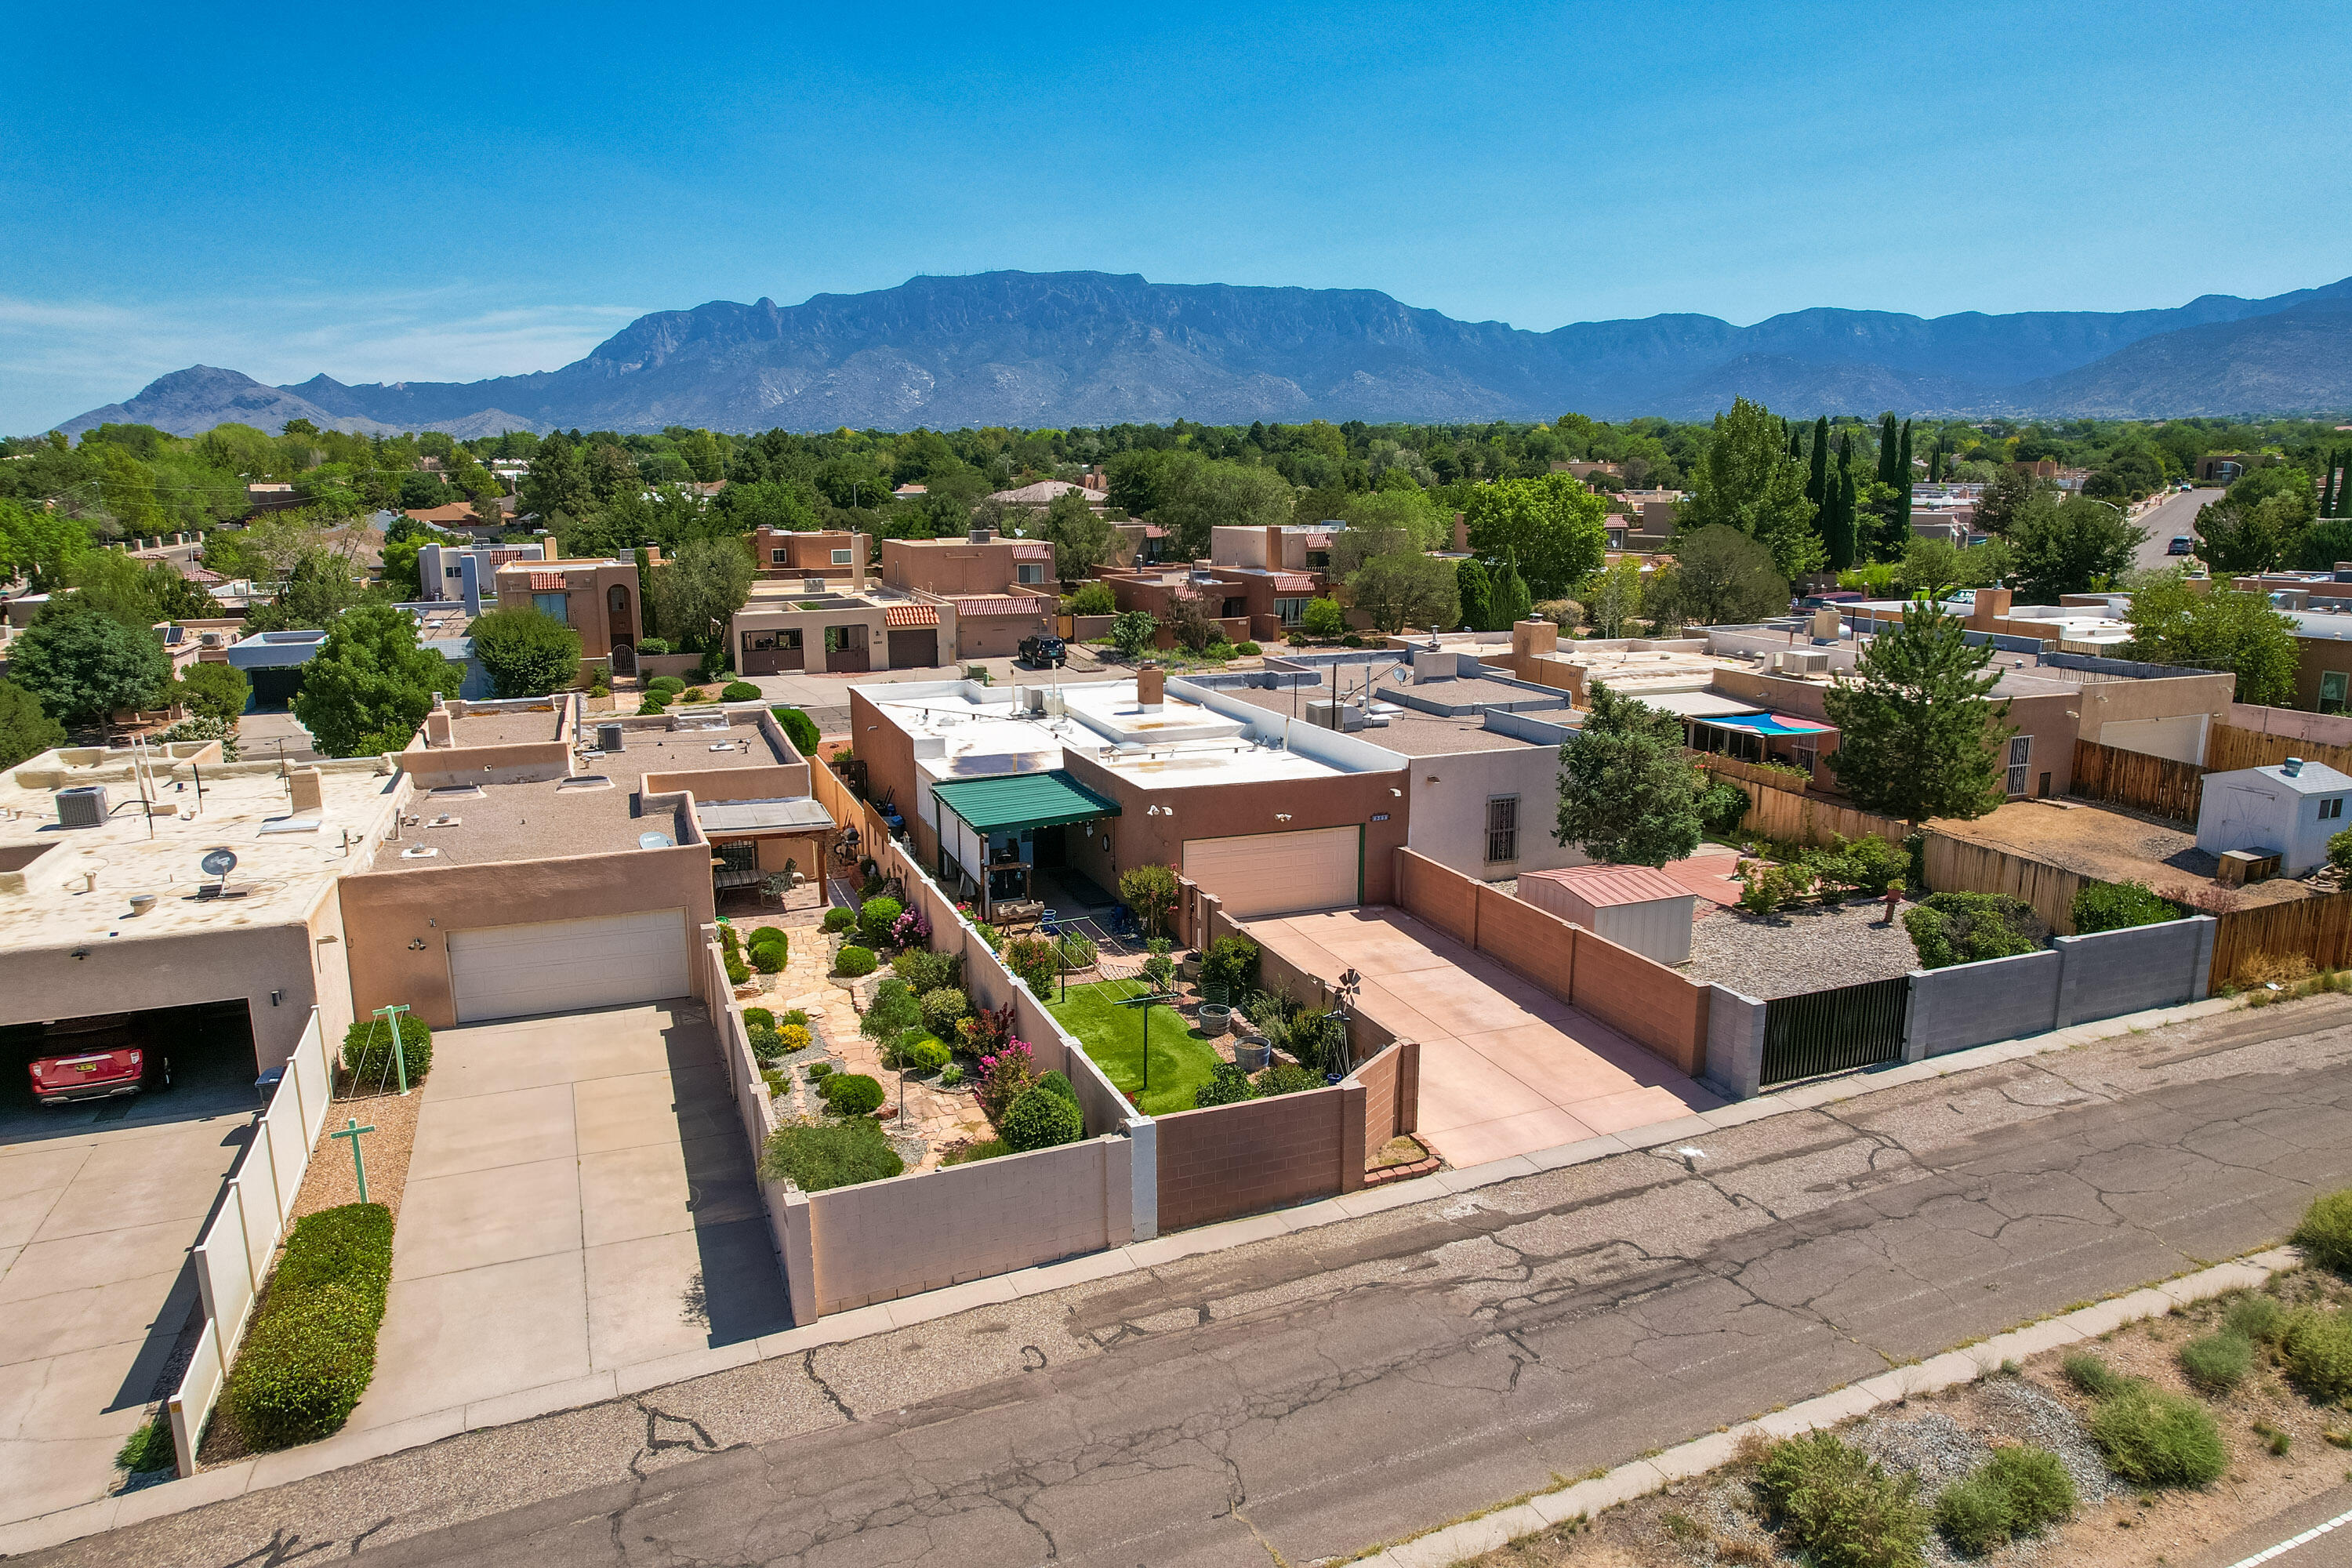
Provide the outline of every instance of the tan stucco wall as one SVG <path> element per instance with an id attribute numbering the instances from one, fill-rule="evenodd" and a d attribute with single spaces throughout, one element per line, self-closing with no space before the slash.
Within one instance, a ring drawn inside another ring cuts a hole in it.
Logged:
<path id="1" fill-rule="evenodd" d="M 1549 745 L 1413 758 L 1409 772 L 1410 839 L 1412 849 L 1469 877 L 1486 879 L 1591 863 L 1580 850 L 1561 846 L 1553 837 L 1559 816 L 1559 752 Z M 1492 796 L 1518 796 L 1518 858 L 1513 861 L 1486 862 L 1486 804 Z"/>
<path id="2" fill-rule="evenodd" d="M 984 595 L 1007 592 L 1017 581 L 1017 563 L 1013 541 L 998 539 L 979 544 L 960 541 L 884 541 L 881 571 L 884 584 L 904 592 L 924 592 L 951 597 Z"/>

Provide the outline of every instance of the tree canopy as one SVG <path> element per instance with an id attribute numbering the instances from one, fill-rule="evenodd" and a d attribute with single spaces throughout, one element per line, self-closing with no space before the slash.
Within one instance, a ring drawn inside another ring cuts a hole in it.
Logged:
<path id="1" fill-rule="evenodd" d="M 705 539 L 687 542 L 673 560 L 653 574 L 653 595 L 659 623 L 669 637 L 707 651 L 722 646 L 728 623 L 747 600 L 755 574 L 748 555 L 734 541 Z"/>
<path id="2" fill-rule="evenodd" d="M 1726 526 L 1762 544 L 1780 575 L 1789 579 L 1821 566 L 1827 558 L 1822 539 L 1813 528 L 1817 507 L 1807 496 L 1808 464 L 1791 452 L 1781 425 L 1763 405 L 1737 397 L 1731 410 L 1717 416 L 1703 461 L 1693 475 L 1691 492 L 1681 507 L 1677 527 L 1685 532 Z"/>
<path id="3" fill-rule="evenodd" d="M 415 621 L 406 613 L 385 604 L 366 604 L 352 608 L 335 622 L 321 647 L 303 668 L 300 689 L 292 710 L 320 750 L 332 758 L 368 755 L 403 750 L 421 724 L 436 690 L 452 694 L 462 672 L 448 664 L 438 652 L 418 647 Z"/>
<path id="4" fill-rule="evenodd" d="M 1511 556 L 1535 597 L 1559 597 L 1601 566 L 1607 546 L 1607 502 L 1568 474 L 1545 474 L 1538 478 L 1507 479 L 1473 489 L 1462 502 L 1472 551 L 1490 562 Z"/>
<path id="5" fill-rule="evenodd" d="M 491 678 L 498 699 L 537 697 L 570 688 L 578 680 L 583 640 L 577 631 L 534 607 L 503 608 L 474 619 L 468 630 L 475 654 Z"/>
<path id="6" fill-rule="evenodd" d="M 1675 566 L 1654 584 L 1648 594 L 1653 616 L 1694 625 L 1745 624 L 1788 613 L 1790 586 L 1763 542 L 1727 525 L 1715 524 L 1678 536 L 1673 546 Z"/>
<path id="7" fill-rule="evenodd" d="M 1825 760 L 1841 784 L 1863 809 L 1916 824 L 1932 817 L 1974 817 L 1996 807 L 2002 801 L 2000 742 L 2009 735 L 2006 701 L 1993 701 L 1990 695 L 2000 680 L 1990 644 L 1969 644 L 1961 620 L 1929 604 L 1914 604 L 1896 626 L 1879 634 L 1858 658 L 1853 679 L 1832 685 L 1824 697 L 1828 718 L 1841 731 L 1837 749 Z"/>
<path id="8" fill-rule="evenodd" d="M 1690 856 L 1703 834 L 1696 804 L 1703 785 L 1699 775 L 1685 757 L 1681 720 L 1594 681 L 1590 689 L 1591 711 L 1582 728 L 1561 747 L 1557 841 L 1607 863 L 1659 866 Z"/>
<path id="9" fill-rule="evenodd" d="M 2138 546 L 2149 537 L 2147 530 L 2130 522 L 2116 507 L 2080 495 L 2057 501 L 2049 490 L 2033 492 L 2011 530 L 2009 541 L 2013 566 L 2023 603 L 2056 604 L 2062 595 L 2085 593 L 2117 577 L 2131 567 Z"/>
<path id="10" fill-rule="evenodd" d="M 2194 593 L 2178 572 L 2157 574 L 2135 588 L 2128 615 L 2134 636 L 2124 650 L 2127 658 L 2235 674 L 2235 700 L 2252 705 L 2287 706 L 2294 702 L 2298 658 L 2294 622 L 2272 608 L 2265 595 L 2213 585 L 2209 593 Z"/>
<path id="11" fill-rule="evenodd" d="M 147 626 L 127 623 L 96 605 L 68 599 L 52 605 L 11 645 L 9 679 L 37 698 L 47 713 L 65 725 L 79 727 L 103 723 L 113 711 L 159 707 L 172 678 L 171 663 L 156 633 Z"/>

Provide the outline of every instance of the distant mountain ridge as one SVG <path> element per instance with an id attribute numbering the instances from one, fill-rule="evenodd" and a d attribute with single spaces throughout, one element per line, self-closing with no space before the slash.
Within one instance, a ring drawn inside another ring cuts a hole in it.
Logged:
<path id="1" fill-rule="evenodd" d="M 724 301 L 640 317 L 580 360 L 559 370 L 472 382 L 346 385 L 325 375 L 275 388 L 232 371 L 195 365 L 58 426 L 69 435 L 108 421 L 134 421 L 188 435 L 233 420 L 275 429 L 291 417 L 371 434 L 439 428 L 462 437 L 565 427 L 645 431 L 678 424 L 724 429 L 1105 425 L 1118 422 L 1548 419 L 1570 409 L 1598 417 L 1704 418 L 1744 395 L 1792 416 L 1825 413 L 2140 417 L 2352 409 L 2352 279 L 2257 300 L 2210 294 L 2168 310 L 1916 316 L 1822 307 L 1788 313 L 1743 329 L 1702 314 L 1575 323 L 1542 334 L 1406 306 L 1379 290 L 1153 284 L 1134 274 L 995 272 L 926 278 L 860 295 L 820 294 L 797 306 Z"/>

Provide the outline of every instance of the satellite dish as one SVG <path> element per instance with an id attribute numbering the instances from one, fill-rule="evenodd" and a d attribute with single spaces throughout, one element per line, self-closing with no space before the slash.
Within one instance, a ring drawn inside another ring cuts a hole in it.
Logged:
<path id="1" fill-rule="evenodd" d="M 237 866 L 238 858 L 233 850 L 225 847 L 215 848 L 205 853 L 200 860 L 200 868 L 205 875 L 223 879 Z"/>

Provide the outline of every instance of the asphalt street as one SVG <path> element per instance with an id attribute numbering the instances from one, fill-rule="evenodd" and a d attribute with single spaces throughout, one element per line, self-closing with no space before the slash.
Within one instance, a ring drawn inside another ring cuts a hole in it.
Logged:
<path id="1" fill-rule="evenodd" d="M 1698 1141 L 1698 1153 L 1632 1153 L 1018 1301 L 412 1451 L 39 1554 L 47 1564 L 272 1564 L 361 1553 L 386 1564 L 887 1563 L 1238 1565 L 1339 1558 L 2054 1311 L 2255 1248 L 2283 1237 L 2313 1193 L 2352 1182 L 2352 999 L 2323 998 L 2152 1032 L 1788 1114 Z"/>
<path id="2" fill-rule="evenodd" d="M 2200 507 L 2220 498 L 2226 492 L 2218 487 L 2174 493 L 2133 521 L 2148 531 L 2149 537 L 2137 549 L 2136 564 L 2142 567 L 2173 565 L 2195 565 L 2193 558 L 2171 556 L 2167 552 L 2169 541 L 2177 536 L 2195 537 L 2194 521 Z"/>

